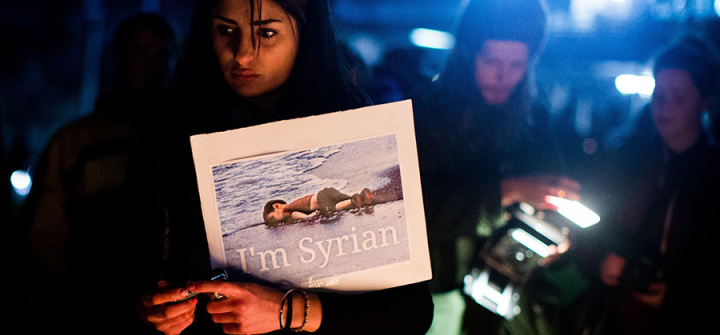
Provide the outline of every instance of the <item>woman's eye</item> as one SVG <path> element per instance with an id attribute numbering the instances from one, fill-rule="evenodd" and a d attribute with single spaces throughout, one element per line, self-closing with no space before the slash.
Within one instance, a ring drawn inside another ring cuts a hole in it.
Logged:
<path id="1" fill-rule="evenodd" d="M 235 28 L 228 26 L 224 25 L 220 25 L 216 27 L 217 32 L 221 35 L 226 36 L 228 36 L 234 33 L 235 32 Z"/>
<path id="2" fill-rule="evenodd" d="M 257 34 L 261 37 L 267 39 L 273 38 L 277 33 L 277 32 L 271 29 L 259 29 Z"/>

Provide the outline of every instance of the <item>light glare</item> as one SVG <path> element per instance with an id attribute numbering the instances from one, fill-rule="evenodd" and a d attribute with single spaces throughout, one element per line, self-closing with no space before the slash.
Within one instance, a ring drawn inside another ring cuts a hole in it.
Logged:
<path id="1" fill-rule="evenodd" d="M 473 279 L 472 275 L 468 274 L 464 278 L 465 287 L 464 291 L 468 294 L 472 296 L 475 301 L 492 311 L 507 319 L 511 319 L 518 311 L 514 306 L 513 301 L 518 300 L 514 298 L 517 294 L 512 284 L 506 285 L 500 292 L 490 284 L 490 275 L 488 270 L 483 270 L 479 275 L 477 279 Z"/>
<path id="2" fill-rule="evenodd" d="M 12 173 L 10 178 L 11 184 L 15 190 L 16 193 L 23 196 L 28 194 L 30 190 L 32 184 L 32 180 L 29 174 L 26 171 L 18 170 Z"/>
<path id="3" fill-rule="evenodd" d="M 550 255 L 549 247 L 545 244 L 525 231 L 521 229 L 514 229 L 511 233 L 511 235 L 515 240 L 534 252 L 540 256 L 544 258 Z"/>
<path id="4" fill-rule="evenodd" d="M 566 199 L 552 196 L 548 196 L 546 200 L 549 203 L 557 207 L 557 212 L 576 224 L 582 228 L 586 228 L 600 222 L 600 216 L 585 206 L 576 201 Z"/>
<path id="5" fill-rule="evenodd" d="M 453 35 L 447 32 L 423 28 L 417 28 L 412 30 L 409 36 L 410 40 L 414 45 L 427 48 L 448 50 L 453 48 L 455 43 L 455 39 Z"/>
<path id="6" fill-rule="evenodd" d="M 629 74 L 621 74 L 616 77 L 615 82 L 616 89 L 623 94 L 637 94 L 643 96 L 651 96 L 653 92 L 655 86 L 655 82 L 653 77 L 647 76 L 640 76 Z"/>

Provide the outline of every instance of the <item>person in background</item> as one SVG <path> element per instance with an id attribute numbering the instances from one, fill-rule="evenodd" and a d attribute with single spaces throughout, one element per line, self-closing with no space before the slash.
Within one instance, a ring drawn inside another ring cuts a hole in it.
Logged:
<path id="1" fill-rule="evenodd" d="M 373 80 L 373 73 L 372 68 L 368 66 L 364 59 L 361 57 L 360 53 L 347 43 L 341 43 L 340 46 L 341 51 L 348 63 L 351 74 L 352 82 L 361 89 L 366 92 L 368 91 Z"/>
<path id="2" fill-rule="evenodd" d="M 714 239 L 718 232 L 716 208 L 720 198 L 717 191 L 720 187 L 720 153 L 716 144 L 712 143 L 703 123 L 703 115 L 718 103 L 717 98 L 720 87 L 720 59 L 715 48 L 702 37 L 690 34 L 667 46 L 655 60 L 653 71 L 656 84 L 648 111 L 652 119 L 654 128 L 630 137 L 617 155 L 621 185 L 627 185 L 615 193 L 624 201 L 607 223 L 605 238 L 598 248 L 600 281 L 610 290 L 612 299 L 597 327 L 601 334 L 671 334 L 704 332 L 712 323 L 713 313 L 704 307 L 708 301 L 714 301 L 717 295 L 712 289 L 705 290 L 702 284 L 709 268 L 714 261 Z"/>
<path id="3" fill-rule="evenodd" d="M 114 61 L 114 86 L 97 99 L 94 112 L 61 127 L 49 142 L 40 160 L 34 176 L 34 185 L 24 205 L 22 219 L 29 229 L 31 252 L 31 281 L 29 313 L 38 315 L 43 311 L 53 311 L 41 322 L 34 322 L 30 329 L 39 333 L 46 331 L 84 334 L 100 323 L 115 323 L 119 332 L 136 330 L 140 323 L 136 321 L 132 300 L 124 304 L 119 297 L 131 294 L 129 275 L 139 267 L 134 261 L 144 256 L 145 250 L 139 248 L 138 238 L 145 235 L 145 228 L 135 223 L 135 199 L 138 195 L 129 183 L 132 167 L 148 134 L 148 120 L 155 116 L 158 101 L 166 88 L 178 47 L 175 32 L 165 18 L 154 14 L 136 14 L 122 21 L 116 29 L 111 50 Z M 69 307 L 68 302 L 76 298 L 89 299 L 109 286 L 115 286 L 114 297 L 119 303 L 103 309 L 86 308 L 84 318 L 79 318 L 75 309 Z"/>
<path id="4" fill-rule="evenodd" d="M 545 41 L 546 7 L 545 2 L 534 0 L 469 1 L 456 30 L 456 45 L 449 57 L 443 72 L 428 92 L 417 97 L 415 106 L 417 139 L 426 216 L 433 269 L 432 289 L 437 303 L 444 296 L 457 293 L 462 284 L 462 277 L 469 272 L 469 261 L 487 236 L 504 224 L 503 208 L 523 201 L 540 210 L 554 208 L 544 200 L 547 195 L 578 199 L 579 185 L 573 180 L 563 177 L 563 162 L 553 143 L 547 112 L 536 99 L 532 71 Z M 471 313 L 466 315 L 465 331 L 476 332 L 481 328 L 489 329 L 498 325 L 486 324 Z M 449 314 L 450 318 L 456 318 L 463 312 L 444 313 L 439 306 L 437 313 Z"/>
<path id="5" fill-rule="evenodd" d="M 204 281 L 211 265 L 189 139 L 190 135 L 242 128 L 270 122 L 357 108 L 368 105 L 367 96 L 352 83 L 352 76 L 335 39 L 328 2 L 320 0 L 210 0 L 198 2 L 183 58 L 179 64 L 177 85 L 168 106 L 156 143 L 154 172 L 150 174 L 154 193 L 151 197 L 159 215 L 140 218 L 149 225 L 166 227 L 168 245 L 165 256 L 152 272 L 144 273 L 148 291 L 140 295 L 139 317 L 151 328 L 166 334 L 220 333 L 241 334 L 276 333 L 289 330 L 329 334 L 425 334 L 431 322 L 433 307 L 427 282 L 359 294 L 346 294 L 297 289 L 289 291 L 278 283 L 257 282 L 251 278 L 233 278 L 220 282 Z M 178 302 L 187 296 L 190 291 L 201 293 L 217 292 L 225 296 L 224 300 L 210 301 L 196 298 Z M 292 296 L 292 318 L 282 325 L 278 315 L 288 316 L 289 305 L 284 303 L 284 295 Z"/>
<path id="6" fill-rule="evenodd" d="M 430 84 L 432 80 L 430 76 L 424 73 L 423 62 L 426 55 L 422 48 L 414 47 L 400 47 L 386 51 L 380 64 L 372 68 L 372 79 L 367 91 L 374 103 L 379 104 L 397 101 L 410 98 L 417 96 L 419 92 L 424 92 Z"/>

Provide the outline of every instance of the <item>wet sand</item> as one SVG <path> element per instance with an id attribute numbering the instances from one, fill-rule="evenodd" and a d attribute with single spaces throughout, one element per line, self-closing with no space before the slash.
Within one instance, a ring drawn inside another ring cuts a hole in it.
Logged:
<path id="1" fill-rule="evenodd" d="M 394 136 L 387 136 L 365 143 L 350 143 L 343 145 L 340 152 L 330 157 L 324 164 L 309 172 L 320 178 L 347 180 L 347 185 L 342 191 L 354 193 L 359 191 L 366 187 L 375 190 L 385 186 L 390 180 L 384 171 L 398 165 L 397 150 Z"/>

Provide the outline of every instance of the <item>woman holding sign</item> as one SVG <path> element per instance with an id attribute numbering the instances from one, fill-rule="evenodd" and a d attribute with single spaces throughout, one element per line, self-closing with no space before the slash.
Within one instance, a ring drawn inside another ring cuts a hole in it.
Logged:
<path id="1" fill-rule="evenodd" d="M 159 157 L 164 183 L 158 188 L 164 190 L 156 199 L 170 199 L 165 209 L 167 246 L 157 277 L 163 279 L 152 293 L 143 296 L 140 313 L 145 322 L 167 335 L 196 331 L 207 334 L 211 328 L 233 334 L 256 334 L 285 330 L 313 332 L 320 334 L 425 334 L 432 320 L 432 304 L 427 283 L 419 283 L 397 288 L 360 294 L 315 293 L 301 290 L 282 291 L 259 283 L 202 280 L 210 269 L 206 240 L 188 139 L 190 135 L 240 128 L 276 121 L 362 107 L 368 104 L 366 96 L 350 82 L 350 74 L 336 47 L 327 1 L 317 0 L 221 0 L 199 2 L 187 46 L 187 54 L 181 65 L 171 112 L 186 111 L 183 118 L 168 115 L 170 127 L 166 124 L 161 129 L 172 129 L 157 136 L 176 141 L 157 151 L 170 157 Z M 208 302 L 205 306 L 195 298 L 183 300 L 191 293 L 221 293 L 222 299 Z"/>

